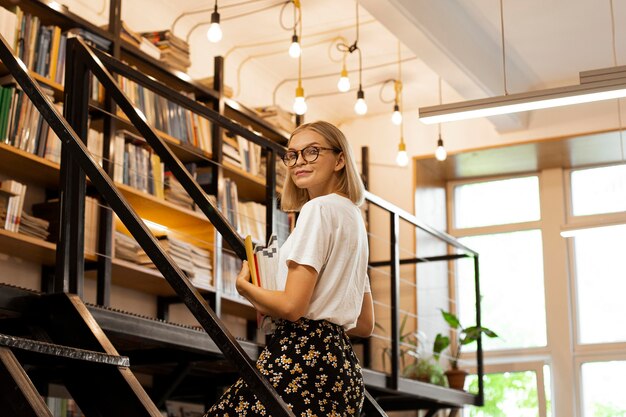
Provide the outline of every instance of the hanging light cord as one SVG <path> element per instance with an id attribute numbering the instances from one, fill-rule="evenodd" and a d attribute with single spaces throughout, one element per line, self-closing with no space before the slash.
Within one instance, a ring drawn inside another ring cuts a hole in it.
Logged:
<path id="1" fill-rule="evenodd" d="M 297 8 L 299 9 L 299 14 L 298 19 L 295 26 L 299 26 L 299 41 L 302 48 L 303 37 L 302 39 L 302 25 L 303 27 L 302 18 L 302 12 L 299 7 L 296 7 Z M 302 53 L 300 53 L 298 57 L 298 87 L 301 87 L 302 73 Z M 296 30 L 296 27 L 294 27 L 294 34 Z M 295 8 L 295 3 L 294 2 L 294 6 Z M 294 17 L 295 19 L 295 14 Z"/>
<path id="2" fill-rule="evenodd" d="M 208 12 L 214 12 L 214 7 L 210 8 L 206 8 L 193 11 L 184 12 L 176 17 L 171 26 L 170 30 L 173 32 L 177 23 L 184 17 L 186 16 Z M 237 3 L 234 3 L 221 6 L 220 5 L 220 9 L 224 9 L 246 5 L 252 3 L 263 1 L 268 1 L 266 0 L 248 0 Z"/>
<path id="3" fill-rule="evenodd" d="M 359 37 L 359 2 L 358 0 L 355 2 L 356 6 L 356 38 L 353 44 L 349 45 L 342 43 L 337 43 L 337 49 L 342 52 L 347 53 L 352 53 L 356 51 L 358 52 L 359 60 L 359 90 L 361 90 L 362 82 L 362 55 L 361 50 L 358 45 Z"/>
<path id="4" fill-rule="evenodd" d="M 613 66 L 617 66 L 616 39 L 615 32 L 614 9 L 613 0 L 609 0 L 611 21 L 612 48 Z M 623 162 L 626 157 L 624 153 L 624 142 L 622 128 L 621 103 L 621 101 L 618 97 L 617 102 L 618 124 L 620 143 L 621 157 Z"/>
<path id="5" fill-rule="evenodd" d="M 442 79 L 440 75 L 438 78 L 438 89 L 439 101 L 439 105 L 443 104 L 442 103 Z M 440 140 L 441 136 L 441 123 L 438 123 L 438 137 Z"/>
<path id="6" fill-rule="evenodd" d="M 246 12 L 236 15 L 221 18 L 222 22 L 262 12 L 285 4 L 291 2 L 291 0 L 286 1 L 282 1 L 278 3 L 273 4 L 257 9 Z M 186 41 L 189 42 L 190 37 L 194 30 L 201 26 L 205 25 L 210 24 L 210 21 L 203 21 L 194 25 L 188 32 L 186 36 Z M 219 9 L 223 9 L 227 6 L 223 6 Z"/>
<path id="7" fill-rule="evenodd" d="M 299 7 L 294 4 L 296 3 L 292 0 L 286 2 L 282 5 L 279 17 L 279 23 L 282 29 L 295 32 L 298 24 L 300 23 L 301 11 Z M 289 4 L 293 4 L 293 26 L 289 26 L 284 24 L 284 20 L 283 16 L 286 9 Z"/>
<path id="8" fill-rule="evenodd" d="M 401 44 L 398 38 L 397 44 L 398 48 L 397 47 L 398 55 L 398 78 L 397 82 L 399 82 L 400 84 L 399 92 L 397 88 L 396 90 L 397 98 L 396 100 L 399 107 L 401 113 L 403 109 L 402 92 L 402 88 L 401 86 L 402 78 L 401 61 L 402 63 L 401 54 Z M 400 129 L 401 134 L 400 139 L 400 143 L 403 144 L 404 142 L 404 117 L 401 118 Z"/>
<path id="9" fill-rule="evenodd" d="M 504 28 L 503 5 L 503 0 L 500 0 L 500 17 L 501 33 L 502 55 L 503 82 L 504 86 L 504 95 L 508 95 L 507 84 L 506 65 L 505 42 Z"/>

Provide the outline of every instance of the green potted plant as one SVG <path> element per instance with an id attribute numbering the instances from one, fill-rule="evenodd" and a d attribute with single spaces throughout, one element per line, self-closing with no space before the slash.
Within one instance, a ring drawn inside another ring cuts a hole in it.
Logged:
<path id="1" fill-rule="evenodd" d="M 442 367 L 433 357 L 429 357 L 425 358 L 420 358 L 413 363 L 409 365 L 403 370 L 406 377 L 433 384 L 443 386 L 447 386 L 447 380 Z"/>
<path id="2" fill-rule="evenodd" d="M 449 360 L 451 368 L 445 372 L 450 388 L 463 389 L 465 379 L 467 372 L 458 368 L 458 363 L 462 347 L 478 340 L 481 334 L 491 338 L 499 337 L 496 333 L 486 327 L 478 326 L 463 327 L 456 315 L 441 309 L 442 316 L 451 328 L 458 330 L 458 339 L 455 352 L 450 352 L 452 353 Z M 434 340 L 433 353 L 434 358 L 438 360 L 442 352 L 450 346 L 450 338 L 439 333 Z"/>

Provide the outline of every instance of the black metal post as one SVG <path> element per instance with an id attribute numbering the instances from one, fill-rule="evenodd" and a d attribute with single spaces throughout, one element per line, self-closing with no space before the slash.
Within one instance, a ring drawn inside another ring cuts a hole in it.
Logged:
<path id="1" fill-rule="evenodd" d="M 57 267 L 53 287 L 53 292 L 61 292 L 68 291 L 83 297 L 84 269 L 84 233 L 86 182 L 85 174 L 67 146 L 63 143 L 60 176 L 60 216 L 59 239 L 57 249 Z M 89 74 L 84 61 L 76 51 L 75 43 L 68 40 L 67 47 L 67 62 L 65 76 L 66 83 L 73 87 L 65 90 L 64 105 L 65 119 L 85 144 L 87 139 L 88 122 L 86 109 L 89 101 Z"/>
<path id="2" fill-rule="evenodd" d="M 267 242 L 274 231 L 274 227 L 276 216 L 277 205 L 276 192 L 276 158 L 275 153 L 272 149 L 267 149 L 266 158 L 266 192 L 265 196 L 266 214 L 266 234 L 265 238 Z"/>
<path id="3" fill-rule="evenodd" d="M 483 358 L 482 337 L 481 331 L 479 333 L 477 343 L 477 368 L 479 391 L 477 397 L 477 406 L 481 406 L 484 405 L 484 384 L 483 380 L 484 370 Z M 481 326 L 481 301 L 479 281 L 480 270 L 479 269 L 479 258 L 478 254 L 475 254 L 474 259 L 475 288 L 476 306 L 476 325 L 479 329 Z"/>
<path id="4" fill-rule="evenodd" d="M 100 195 L 98 199 L 99 203 L 98 245 L 97 262 L 97 280 L 96 303 L 105 306 L 110 306 L 112 270 L 113 242 L 113 214 L 104 199 Z M 116 113 L 116 106 L 109 93 L 105 89 L 103 125 L 103 148 L 102 153 L 103 169 L 113 179 L 115 167 L 112 162 L 115 158 L 113 151 L 111 138 L 115 137 L 116 127 L 116 119 L 110 115 Z M 119 57 L 120 53 L 121 9 L 121 0 L 111 0 L 109 10 L 109 30 L 112 35 L 111 54 L 115 57 Z"/>
<path id="5" fill-rule="evenodd" d="M 224 130 L 218 123 L 212 122 L 212 158 L 215 163 L 213 171 L 210 193 L 216 196 L 218 208 L 223 209 L 227 206 L 223 200 L 225 190 L 223 178 L 223 138 Z M 223 245 L 223 240 L 220 233 L 215 233 L 213 272 L 213 278 L 216 294 L 215 311 L 218 317 L 221 317 L 221 304 L 223 257 L 222 253 Z M 214 104 L 214 109 L 218 114 L 223 115 L 225 110 L 224 95 L 224 58 L 217 55 L 214 59 L 214 89 L 218 95 L 217 101 Z"/>
<path id="6" fill-rule="evenodd" d="M 390 388 L 395 390 L 398 388 L 400 373 L 400 366 L 399 362 L 400 352 L 399 340 L 400 336 L 399 331 L 399 300 L 400 290 L 399 235 L 399 218 L 398 213 L 390 212 L 390 250 L 391 268 L 390 272 L 391 280 L 390 284 L 391 308 L 391 375 Z"/>

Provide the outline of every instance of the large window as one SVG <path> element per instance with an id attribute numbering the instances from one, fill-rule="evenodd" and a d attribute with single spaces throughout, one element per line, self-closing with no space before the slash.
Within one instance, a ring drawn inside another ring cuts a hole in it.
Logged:
<path id="1" fill-rule="evenodd" d="M 571 172 L 571 184 L 572 214 L 576 216 L 626 211 L 626 165 L 619 165 L 615 166 L 580 170 Z"/>
<path id="2" fill-rule="evenodd" d="M 495 339 L 484 339 L 485 350 L 510 349 L 546 346 L 545 307 L 542 238 L 538 222 L 540 218 L 539 183 L 537 175 L 526 177 L 457 184 L 453 186 L 454 206 L 453 233 L 459 237 L 461 242 L 479 253 L 480 287 L 483 325 L 498 333 L 502 337 Z M 473 263 L 461 260 L 457 264 L 458 311 L 461 322 L 467 325 L 474 323 L 475 291 L 473 276 Z"/>
<path id="3" fill-rule="evenodd" d="M 541 234 L 539 230 L 529 230 L 507 233 L 501 233 L 460 238 L 461 242 L 479 253 L 480 281 L 482 299 L 481 306 L 484 325 L 499 334 L 500 338 L 486 338 L 482 341 L 485 350 L 537 347 L 546 345 L 545 304 L 543 270 L 543 256 Z M 459 262 L 458 298 L 461 322 L 470 323 L 475 312 L 475 295 L 472 266 L 467 262 Z"/>
<path id="4" fill-rule="evenodd" d="M 622 374 L 626 372 L 626 297 L 626 164 L 566 171 L 559 169 L 547 170 L 536 176 L 462 182 L 449 184 L 450 206 L 450 232 L 466 245 L 479 253 L 480 269 L 480 290 L 483 325 L 499 333 L 500 339 L 484 339 L 486 368 L 491 368 L 485 378 L 485 407 L 466 409 L 466 416 L 550 416 L 552 408 L 558 416 L 575 414 L 581 417 L 626 417 L 626 399 Z M 456 308 L 464 325 L 472 325 L 474 318 L 475 292 L 471 262 L 460 260 L 456 264 Z M 526 367 L 537 358 L 544 366 L 543 373 Z M 552 369 L 555 382 L 550 390 L 548 366 Z M 467 388 L 475 386 L 477 381 L 472 377 Z M 547 387 L 544 396 L 540 386 Z"/>
<path id="5" fill-rule="evenodd" d="M 582 231 L 574 237 L 574 256 L 578 319 L 578 341 L 583 344 L 596 343 L 626 342 L 626 327 L 624 323 L 626 316 L 626 259 L 625 255 L 626 243 L 626 224 L 612 227 L 604 227 Z"/>
<path id="6" fill-rule="evenodd" d="M 540 214 L 538 177 L 534 176 L 527 177 L 465 184 L 454 186 L 454 227 L 459 229 L 464 228 L 507 224 L 539 220 Z"/>
<path id="7" fill-rule="evenodd" d="M 582 382 L 584 413 L 584 417 L 626 417 L 626 403 L 625 386 L 623 377 L 626 372 L 626 361 L 612 361 L 608 362 L 590 362 L 582 364 Z"/>

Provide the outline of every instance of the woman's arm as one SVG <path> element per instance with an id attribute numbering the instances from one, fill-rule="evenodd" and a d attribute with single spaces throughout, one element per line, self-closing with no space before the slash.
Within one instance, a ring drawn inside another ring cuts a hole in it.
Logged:
<path id="1" fill-rule="evenodd" d="M 374 326 L 374 314 L 373 303 L 371 293 L 367 292 L 368 293 L 364 293 L 361 311 L 355 328 L 349 330 L 347 333 L 349 336 L 362 337 L 368 337 L 372 334 Z"/>
<path id="2" fill-rule="evenodd" d="M 305 315 L 308 309 L 315 285 L 318 273 L 315 269 L 307 265 L 303 265 L 293 262 L 289 262 L 286 286 L 284 291 L 275 291 L 269 290 L 256 286 L 250 282 L 250 277 L 248 264 L 245 260 L 236 281 L 236 287 L 238 292 L 252 303 L 256 310 L 263 314 L 276 318 L 280 318 L 292 321 L 296 321 L 300 318 Z"/>

